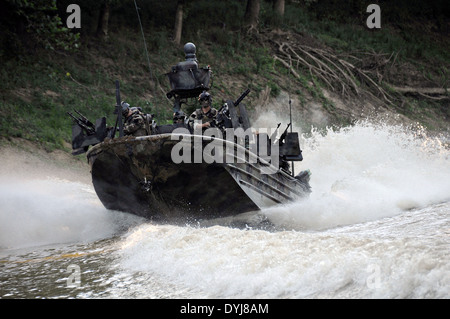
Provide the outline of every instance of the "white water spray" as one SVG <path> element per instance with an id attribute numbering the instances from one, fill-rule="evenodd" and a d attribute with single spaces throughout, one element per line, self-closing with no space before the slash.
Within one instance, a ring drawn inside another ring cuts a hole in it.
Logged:
<path id="1" fill-rule="evenodd" d="M 90 185 L 53 178 L 32 180 L 10 179 L 0 178 L 0 248 L 16 248 L 55 244 L 82 242 L 89 242 L 112 236 L 125 225 L 133 223 L 134 216 L 106 210 L 101 203 Z"/>
<path id="2" fill-rule="evenodd" d="M 328 129 L 325 135 L 315 130 L 301 142 L 305 161 L 296 164 L 296 172 L 308 168 L 312 171 L 311 179 L 312 193 L 309 199 L 279 207 L 263 211 L 275 224 L 294 229 L 322 229 L 372 220 L 395 215 L 409 209 L 450 200 L 450 152 L 439 139 L 427 137 L 423 130 L 413 131 L 407 127 L 372 123 L 365 121 L 352 126 L 338 130 Z"/>

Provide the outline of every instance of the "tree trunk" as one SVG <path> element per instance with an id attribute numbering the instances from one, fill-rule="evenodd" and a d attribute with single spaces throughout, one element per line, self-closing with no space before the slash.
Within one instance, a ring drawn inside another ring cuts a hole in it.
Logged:
<path id="1" fill-rule="evenodd" d="M 284 16 L 285 8 L 285 0 L 274 0 L 273 7 L 273 9 L 276 15 L 280 17 L 282 17 Z"/>
<path id="2" fill-rule="evenodd" d="M 273 22 L 275 29 L 280 30 L 280 29 L 282 25 L 284 16 L 285 8 L 285 0 L 274 0 L 273 5 Z"/>
<path id="3" fill-rule="evenodd" d="M 179 45 L 181 41 L 182 28 L 183 18 L 183 7 L 184 1 L 178 1 L 177 5 L 175 21 L 174 34 L 174 43 L 178 45 Z"/>
<path id="4" fill-rule="evenodd" d="M 248 0 L 247 2 L 246 11 L 244 17 L 245 21 L 245 25 L 250 26 L 248 27 L 257 29 L 259 15 L 260 7 L 260 0 Z"/>
<path id="5" fill-rule="evenodd" d="M 97 36 L 103 38 L 105 41 L 108 37 L 108 29 L 110 10 L 110 6 L 109 1 L 104 1 L 101 8 L 98 21 L 97 32 L 96 31 Z"/>

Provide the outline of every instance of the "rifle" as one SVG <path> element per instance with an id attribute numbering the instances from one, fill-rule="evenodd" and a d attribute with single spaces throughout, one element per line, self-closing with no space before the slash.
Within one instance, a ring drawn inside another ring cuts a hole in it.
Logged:
<path id="1" fill-rule="evenodd" d="M 95 134 L 95 127 L 93 123 L 89 121 L 86 117 L 76 110 L 74 110 L 80 117 L 78 118 L 74 116 L 71 112 L 67 112 L 68 115 L 73 119 L 75 123 L 83 129 L 87 135 L 90 135 Z"/>

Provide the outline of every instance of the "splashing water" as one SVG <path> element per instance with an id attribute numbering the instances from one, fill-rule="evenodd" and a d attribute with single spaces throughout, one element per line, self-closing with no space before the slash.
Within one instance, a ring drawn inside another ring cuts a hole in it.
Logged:
<path id="1" fill-rule="evenodd" d="M 108 211 L 102 206 L 90 185 L 54 178 L 18 179 L 0 177 L 0 247 L 32 247 L 32 254 L 3 250 L 1 279 L 4 296 L 45 297 L 162 298 L 321 298 L 449 298 L 450 281 L 449 245 L 450 183 L 450 154 L 441 139 L 428 137 L 424 132 L 400 126 L 360 122 L 353 126 L 337 130 L 329 129 L 324 133 L 315 130 L 301 139 L 304 161 L 296 164 L 295 172 L 310 168 L 312 192 L 310 198 L 292 204 L 279 206 L 262 211 L 276 226 L 277 231 L 240 229 L 214 225 L 206 227 L 155 224 L 126 214 Z M 65 270 L 69 264 L 78 264 L 82 270 L 81 287 L 71 290 L 66 287 Z M 23 263 L 23 259 L 40 259 L 54 254 L 55 250 L 35 246 L 59 243 L 57 256 L 76 256 L 67 259 L 59 258 Z M 33 280 L 19 280 L 25 277 Z"/>
<path id="2" fill-rule="evenodd" d="M 312 171 L 311 183 L 313 190 L 311 198 L 291 204 L 267 209 L 262 212 L 282 230 L 274 232 L 236 229 L 220 226 L 203 228 L 145 224 L 134 229 L 123 238 L 117 251 L 120 266 L 125 272 L 138 273 L 175 283 L 194 297 L 288 298 L 311 297 L 352 298 L 356 297 L 395 298 L 448 298 L 448 231 L 449 203 L 431 204 L 448 201 L 450 196 L 450 177 L 449 152 L 438 139 L 429 138 L 421 132 L 416 133 L 403 127 L 361 122 L 354 126 L 338 130 L 328 129 L 325 135 L 313 129 L 310 137 L 304 137 L 302 144 L 305 161 L 296 166 L 296 172 L 308 168 Z M 148 287 L 138 286 L 141 295 L 149 295 Z M 128 296 L 126 292 L 114 291 L 115 296 Z"/>
<path id="3" fill-rule="evenodd" d="M 27 247 L 75 242 L 88 242 L 110 237 L 133 219 L 131 215 L 117 213 L 113 214 L 103 207 L 92 188 L 88 185 L 55 178 L 41 179 L 23 179 L 17 178 L 13 180 L 9 178 L 0 178 L 0 247 L 7 248 Z"/>
<path id="4" fill-rule="evenodd" d="M 365 121 L 358 123 L 354 126 L 336 130 L 328 128 L 325 135 L 314 129 L 310 136 L 302 141 L 304 161 L 295 165 L 296 172 L 306 168 L 310 169 L 312 173 L 311 179 L 312 193 L 309 199 L 263 211 L 274 223 L 295 229 L 323 229 L 341 225 L 352 224 L 394 215 L 406 210 L 450 200 L 450 152 L 438 138 L 427 137 L 424 130 L 413 131 L 407 127 L 372 123 Z"/>

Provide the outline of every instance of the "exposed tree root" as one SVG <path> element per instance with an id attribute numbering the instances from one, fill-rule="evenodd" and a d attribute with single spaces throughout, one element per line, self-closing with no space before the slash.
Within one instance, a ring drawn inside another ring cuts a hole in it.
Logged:
<path id="1" fill-rule="evenodd" d="M 449 98 L 448 89 L 442 88 L 422 88 L 400 87 L 391 85 L 385 81 L 387 70 L 396 63 L 398 53 L 387 54 L 372 52 L 359 52 L 357 57 L 351 54 L 338 54 L 326 48 L 317 48 L 293 41 L 278 41 L 266 36 L 263 40 L 271 45 L 274 60 L 279 62 L 287 68 L 297 78 L 301 79 L 300 70 L 307 70 L 312 77 L 318 79 L 332 91 L 337 93 L 346 98 L 367 94 L 382 100 L 390 105 L 399 100 L 400 94 L 417 94 L 423 97 L 436 100 Z"/>

